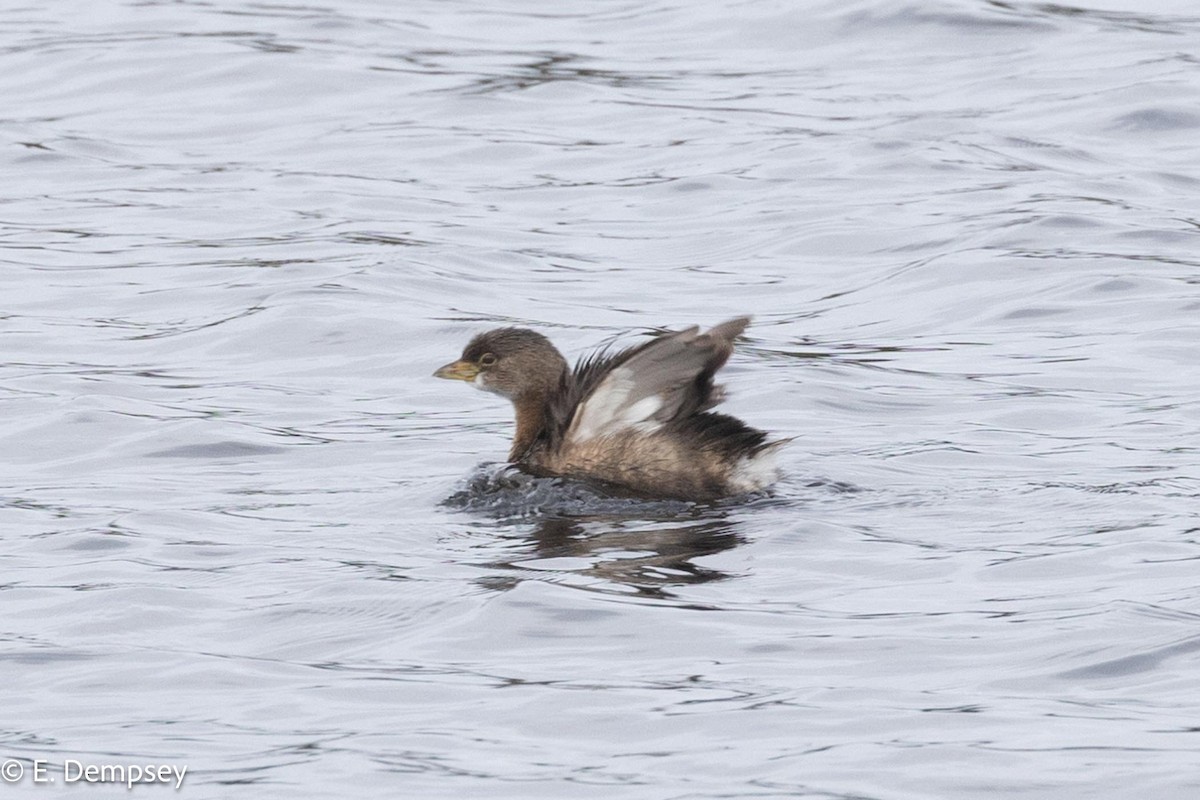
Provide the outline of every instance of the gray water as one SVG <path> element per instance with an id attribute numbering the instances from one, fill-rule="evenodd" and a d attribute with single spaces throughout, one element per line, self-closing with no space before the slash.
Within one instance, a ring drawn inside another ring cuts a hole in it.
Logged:
<path id="1" fill-rule="evenodd" d="M 979 0 L 782 2 L 350 0 L 317 4 L 58 0 L 0 9 L 0 750 L 24 795 L 58 796 L 66 763 L 187 766 L 180 797 L 451 798 L 1191 798 L 1200 790 L 1200 466 L 1200 12 L 1192 1 L 1086 0 L 1074 5 Z M 475 333 L 503 323 L 537 326 L 572 358 L 655 327 L 714 323 L 744 313 L 756 320 L 725 373 L 731 412 L 779 436 L 795 436 L 773 496 L 712 505 L 617 502 L 503 473 L 512 413 L 501 399 L 429 377 Z M 71 797 L 128 796 L 124 785 L 76 783 Z M 138 797 L 176 794 L 159 784 L 134 787 Z M 38 761 L 54 785 L 32 783 Z"/>

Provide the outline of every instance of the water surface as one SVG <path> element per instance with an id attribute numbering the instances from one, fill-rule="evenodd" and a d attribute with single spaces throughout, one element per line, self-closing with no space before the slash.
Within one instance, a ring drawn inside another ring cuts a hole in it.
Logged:
<path id="1" fill-rule="evenodd" d="M 1190 3 L 853 2 L 373 2 L 61 2 L 0 10 L 0 135 L 5 181 L 0 206 L 0 697 L 0 758 L 187 765 L 186 797 L 792 798 L 1192 797 L 1196 792 L 1200 594 L 1198 583 L 1200 260 L 1200 16 Z M 656 327 L 715 322 L 747 312 L 756 322 L 726 370 L 730 412 L 794 441 L 773 497 L 713 505 L 616 503 L 502 474 L 512 412 L 499 399 L 429 377 L 476 332 L 502 323 L 537 326 L 571 357 Z M 79 790 L 125 797 L 123 785 Z"/>

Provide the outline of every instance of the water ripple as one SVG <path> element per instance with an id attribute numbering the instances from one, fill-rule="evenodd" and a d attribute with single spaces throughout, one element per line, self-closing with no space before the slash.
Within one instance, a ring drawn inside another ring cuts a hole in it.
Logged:
<path id="1" fill-rule="evenodd" d="M 1186 3 L 878 2 L 699 4 L 583 2 L 266 4 L 149 2 L 103 6 L 67 1 L 0 11 L 6 193 L 0 200 L 0 556 L 4 561 L 0 670 L 9 680 L 1 742 L 20 763 L 71 758 L 189 764 L 188 791 L 210 797 L 250 783 L 259 797 L 322 796 L 920 797 L 1082 796 L 1101 783 L 1113 794 L 1194 795 L 1197 501 L 1197 263 L 1196 10 Z M 478 462 L 510 439 L 511 411 L 451 392 L 428 376 L 478 330 L 511 323 L 547 330 L 571 358 L 632 332 L 717 321 L 744 312 L 756 320 L 728 365 L 731 412 L 795 439 L 773 496 L 720 504 L 646 502 Z"/>

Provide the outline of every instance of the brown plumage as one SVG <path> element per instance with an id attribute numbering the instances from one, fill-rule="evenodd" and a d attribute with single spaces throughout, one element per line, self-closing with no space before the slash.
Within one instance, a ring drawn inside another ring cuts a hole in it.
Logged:
<path id="1" fill-rule="evenodd" d="M 613 353 L 604 350 L 581 360 L 573 370 L 546 337 L 529 329 L 503 328 L 479 334 L 468 343 L 460 359 L 436 370 L 435 377 L 462 380 L 511 400 L 516 410 L 516 431 L 508 460 L 533 474 L 563 476 L 604 481 L 647 496 L 702 500 L 763 489 L 776 479 L 772 456 L 785 441 L 766 442 L 766 434 L 730 416 L 709 411 L 722 400 L 721 388 L 712 379 L 731 354 L 734 340 L 751 321 L 745 317 L 727 321 L 702 334 L 696 326 L 660 335 L 646 343 Z"/>

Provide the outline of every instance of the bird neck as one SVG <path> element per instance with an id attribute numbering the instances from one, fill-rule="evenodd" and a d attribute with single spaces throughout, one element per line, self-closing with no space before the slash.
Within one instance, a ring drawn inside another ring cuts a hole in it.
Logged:
<path id="1" fill-rule="evenodd" d="M 514 401 L 516 416 L 516 429 L 509 457 L 510 462 L 521 462 L 535 443 L 546 426 L 547 394 L 539 392 L 529 392 Z"/>

